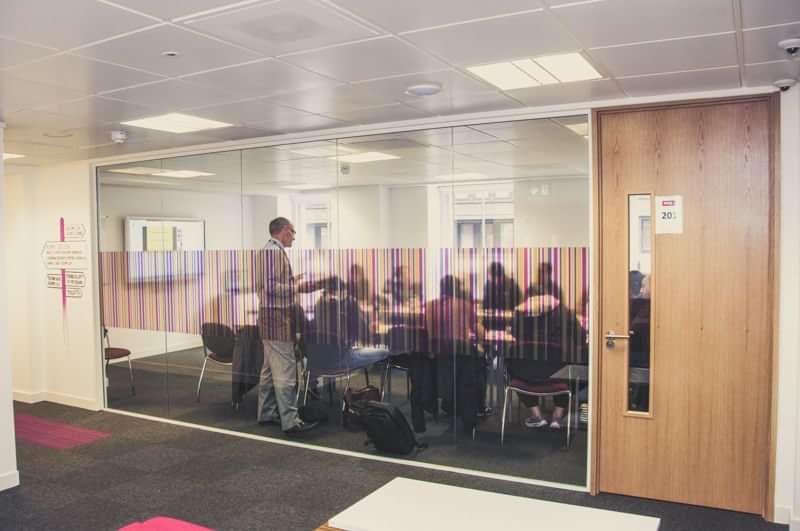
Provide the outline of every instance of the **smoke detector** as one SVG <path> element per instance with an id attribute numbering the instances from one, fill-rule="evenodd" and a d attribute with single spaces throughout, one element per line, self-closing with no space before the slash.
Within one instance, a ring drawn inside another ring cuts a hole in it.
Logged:
<path id="1" fill-rule="evenodd" d="M 125 131 L 119 130 L 111 131 L 111 139 L 113 143 L 118 144 L 122 144 L 126 142 L 128 138 L 128 133 Z"/>
<path id="2" fill-rule="evenodd" d="M 423 83 L 412 85 L 407 88 L 405 92 L 408 95 L 422 97 L 435 95 L 441 92 L 443 86 L 439 83 L 431 82 L 429 83 Z"/>

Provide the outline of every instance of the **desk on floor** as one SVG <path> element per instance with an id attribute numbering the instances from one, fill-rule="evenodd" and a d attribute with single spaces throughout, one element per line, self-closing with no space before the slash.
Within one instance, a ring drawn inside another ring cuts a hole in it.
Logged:
<path id="1" fill-rule="evenodd" d="M 588 529 L 595 531 L 657 531 L 661 521 L 657 518 L 649 517 L 507 495 L 402 478 L 396 478 L 331 519 L 329 523 L 319 528 L 319 531 L 407 531 L 417 529 L 480 531 L 499 529 L 506 531 L 584 531 Z"/>

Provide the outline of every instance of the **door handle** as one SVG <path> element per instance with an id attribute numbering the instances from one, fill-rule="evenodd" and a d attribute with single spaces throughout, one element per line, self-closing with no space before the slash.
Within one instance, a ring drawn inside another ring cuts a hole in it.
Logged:
<path id="1" fill-rule="evenodd" d="M 621 334 L 617 334 L 611 329 L 605 336 L 607 348 L 613 348 L 615 345 L 615 340 L 622 339 L 626 340 L 630 338 L 631 333 L 625 335 Z"/>

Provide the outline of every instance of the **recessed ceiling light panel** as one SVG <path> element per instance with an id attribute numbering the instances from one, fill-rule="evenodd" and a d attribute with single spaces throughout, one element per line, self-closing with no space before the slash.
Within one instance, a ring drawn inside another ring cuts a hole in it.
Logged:
<path id="1" fill-rule="evenodd" d="M 469 67 L 468 70 L 472 73 L 494 85 L 502 90 L 511 90 L 534 87 L 540 85 L 540 83 L 510 62 L 499 63 Z"/>
<path id="2" fill-rule="evenodd" d="M 136 166 L 132 167 L 128 167 L 116 168 L 107 170 L 108 172 L 132 175 L 152 175 L 157 172 L 162 171 L 161 169 L 152 167 L 141 167 Z"/>
<path id="3" fill-rule="evenodd" d="M 594 67 L 579 53 L 564 54 L 538 57 L 534 59 L 538 64 L 549 72 L 560 81 L 565 83 L 569 82 L 599 79 L 602 77 Z"/>
<path id="4" fill-rule="evenodd" d="M 216 121 L 179 113 L 169 113 L 167 114 L 141 119 L 124 122 L 120 124 L 131 126 L 179 134 L 220 128 L 231 127 L 233 124 Z"/>
<path id="5" fill-rule="evenodd" d="M 399 156 L 378 152 L 365 152 L 346 155 L 341 155 L 338 157 L 331 157 L 331 159 L 343 162 L 356 163 L 363 163 L 399 159 Z"/>
<path id="6" fill-rule="evenodd" d="M 210 173 L 206 172 L 189 170 L 163 170 L 152 173 L 153 176 L 160 177 L 183 178 L 189 178 L 211 176 L 215 175 L 214 173 Z"/>
<path id="7" fill-rule="evenodd" d="M 517 67 L 543 85 L 554 84 L 559 83 L 559 80 L 531 59 L 523 59 L 525 60 L 514 61 L 513 65 Z"/>
<path id="8" fill-rule="evenodd" d="M 291 190 L 302 191 L 329 189 L 333 187 L 331 185 L 321 184 L 305 183 L 303 184 L 286 185 L 281 188 Z"/>

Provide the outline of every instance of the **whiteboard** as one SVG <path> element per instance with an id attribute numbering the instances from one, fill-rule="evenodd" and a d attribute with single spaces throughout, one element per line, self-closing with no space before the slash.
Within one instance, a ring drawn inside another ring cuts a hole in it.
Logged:
<path id="1" fill-rule="evenodd" d="M 171 252 L 180 251 L 205 251 L 205 221 L 201 219 L 181 218 L 125 217 L 125 251 L 138 253 L 165 251 Z M 149 281 L 158 281 L 166 278 L 163 261 L 156 261 L 154 266 L 144 268 L 143 263 L 146 261 L 142 255 L 139 260 L 133 260 L 128 275 L 130 282 Z"/>
<path id="2" fill-rule="evenodd" d="M 205 223 L 204 219 L 188 218 L 171 218 L 137 217 L 125 217 L 125 250 L 131 252 L 154 251 L 190 251 L 205 250 Z"/>

